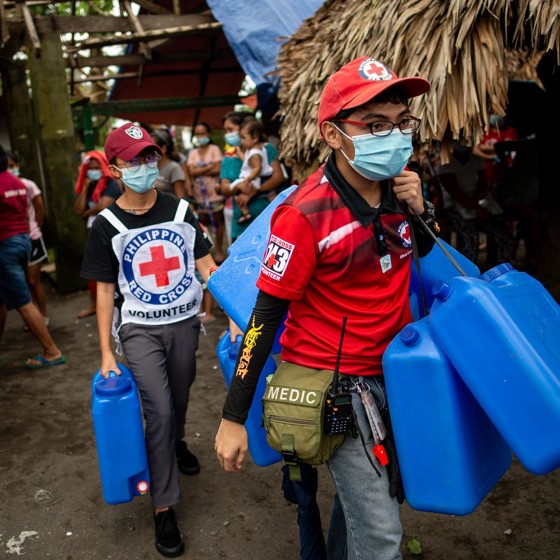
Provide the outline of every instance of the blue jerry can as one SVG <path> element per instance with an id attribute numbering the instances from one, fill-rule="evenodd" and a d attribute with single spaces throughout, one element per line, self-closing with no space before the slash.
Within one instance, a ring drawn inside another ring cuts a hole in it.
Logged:
<path id="1" fill-rule="evenodd" d="M 527 274 L 514 270 L 510 264 L 502 264 L 488 271 L 479 278 L 456 277 L 433 288 L 435 299 L 431 313 L 431 324 L 434 337 L 464 381 L 526 469 L 535 474 L 545 474 L 560 466 L 560 306 L 539 282 Z"/>
<path id="2" fill-rule="evenodd" d="M 428 317 L 404 328 L 384 352 L 383 363 L 389 406 L 406 499 L 410 506 L 418 510 L 457 515 L 465 515 L 473 512 L 510 466 L 512 458 L 510 449 L 441 350 L 433 340 Z"/>
<path id="3" fill-rule="evenodd" d="M 103 496 L 108 504 L 117 504 L 131 501 L 136 496 L 142 495 L 148 492 L 150 482 L 140 403 L 136 384 L 132 372 L 124 365 L 118 364 L 121 376 L 111 372 L 110 377 L 104 378 L 97 370 L 92 382 L 92 414 L 99 464 Z"/>
<path id="4" fill-rule="evenodd" d="M 262 400 L 266 384 L 266 376 L 276 371 L 276 364 L 273 358 L 269 356 L 261 373 L 251 408 L 245 426 L 247 430 L 249 450 L 255 464 L 262 467 L 281 461 L 281 457 L 276 451 L 270 448 L 266 440 L 266 431 L 262 424 Z M 232 379 L 242 337 L 238 336 L 235 343 L 231 343 L 229 329 L 220 339 L 217 346 L 217 354 L 227 388 Z"/>
<path id="5" fill-rule="evenodd" d="M 423 307 L 421 285 L 424 287 L 424 294 L 428 310 L 431 308 L 434 298 L 432 291 L 434 285 L 439 282 L 448 280 L 461 274 L 437 244 L 435 244 L 430 252 L 420 259 L 420 272 L 422 279 L 422 285 L 420 282 L 417 269 L 413 260 L 411 260 L 411 270 L 410 285 L 409 289 L 412 313 L 415 320 L 420 318 L 425 315 Z M 476 277 L 480 277 L 480 271 L 477 266 L 444 241 L 440 240 L 442 244 L 460 266 L 467 276 Z"/>

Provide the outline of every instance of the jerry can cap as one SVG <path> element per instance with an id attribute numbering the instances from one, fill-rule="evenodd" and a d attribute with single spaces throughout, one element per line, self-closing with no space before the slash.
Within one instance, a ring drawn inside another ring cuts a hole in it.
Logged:
<path id="1" fill-rule="evenodd" d="M 515 270 L 513 266 L 509 263 L 502 263 L 490 269 L 483 274 L 482 274 L 480 278 L 485 281 L 490 282 L 495 279 L 513 270 Z"/>
<path id="2" fill-rule="evenodd" d="M 451 295 L 453 291 L 451 285 L 444 281 L 439 281 L 435 283 L 432 289 L 432 295 L 440 301 L 446 301 Z"/>
<path id="3" fill-rule="evenodd" d="M 95 391 L 98 396 L 107 397 L 117 397 L 125 394 L 131 390 L 132 386 L 132 382 L 130 378 L 122 376 L 120 376 L 105 378 L 99 381 L 95 385 Z"/>
<path id="4" fill-rule="evenodd" d="M 411 347 L 415 345 L 419 342 L 420 338 L 419 332 L 415 328 L 411 326 L 407 326 L 401 331 L 399 335 L 402 341 L 406 346 Z"/>

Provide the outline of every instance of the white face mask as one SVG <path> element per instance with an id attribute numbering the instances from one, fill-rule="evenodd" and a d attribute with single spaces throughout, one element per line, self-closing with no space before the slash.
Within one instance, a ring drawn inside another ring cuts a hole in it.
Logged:
<path id="1" fill-rule="evenodd" d="M 131 172 L 129 169 L 125 168 L 120 169 L 123 183 L 132 190 L 138 193 L 144 193 L 151 189 L 157 179 L 159 172 L 157 167 L 154 168 L 150 167 L 146 164 L 141 164 L 137 170 Z"/>
<path id="2" fill-rule="evenodd" d="M 15 167 L 8 170 L 10 173 L 16 177 L 18 177 L 20 176 L 20 172 L 19 167 Z"/>
<path id="3" fill-rule="evenodd" d="M 380 181 L 398 176 L 404 170 L 413 151 L 412 140 L 412 135 L 403 133 L 396 127 L 391 133 L 385 136 L 375 136 L 369 133 L 352 137 L 343 132 L 340 128 L 334 125 L 343 135 L 351 140 L 354 146 L 354 160 L 350 160 L 343 150 L 340 150 L 352 168 L 362 176 L 373 181 Z"/>

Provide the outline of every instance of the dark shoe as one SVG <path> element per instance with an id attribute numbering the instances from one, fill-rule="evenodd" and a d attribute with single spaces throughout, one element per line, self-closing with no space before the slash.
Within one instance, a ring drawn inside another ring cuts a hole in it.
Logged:
<path id="1" fill-rule="evenodd" d="M 176 454 L 178 466 L 179 470 L 183 473 L 188 475 L 192 475 L 197 474 L 200 470 L 200 465 L 198 460 L 195 455 L 188 450 L 186 442 L 180 441 L 176 443 Z"/>
<path id="2" fill-rule="evenodd" d="M 180 556 L 184 550 L 184 542 L 176 521 L 174 510 L 170 507 L 168 510 L 154 514 L 155 526 L 155 545 L 159 553 L 166 557 L 171 558 Z"/>

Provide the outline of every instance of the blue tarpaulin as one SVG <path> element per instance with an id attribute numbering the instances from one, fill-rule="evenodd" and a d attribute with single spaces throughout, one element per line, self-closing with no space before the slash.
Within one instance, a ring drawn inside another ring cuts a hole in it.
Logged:
<path id="1" fill-rule="evenodd" d="M 266 82 L 273 83 L 277 81 L 275 77 L 268 74 L 276 69 L 276 59 L 282 42 L 294 33 L 306 18 L 312 16 L 324 2 L 323 0 L 206 0 L 215 18 L 222 23 L 224 33 L 240 65 L 257 85 Z"/>

